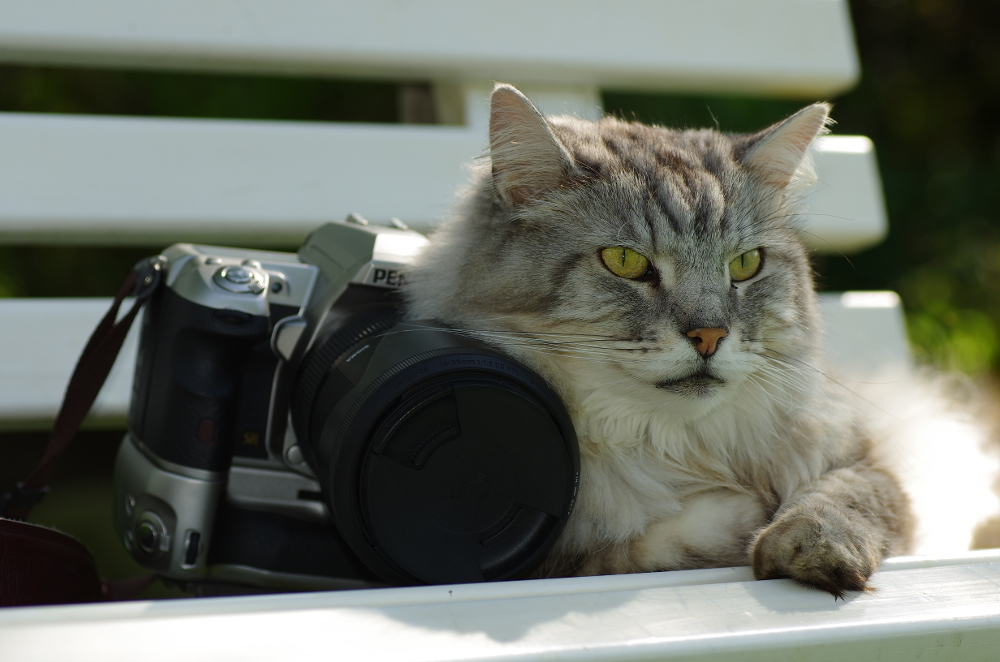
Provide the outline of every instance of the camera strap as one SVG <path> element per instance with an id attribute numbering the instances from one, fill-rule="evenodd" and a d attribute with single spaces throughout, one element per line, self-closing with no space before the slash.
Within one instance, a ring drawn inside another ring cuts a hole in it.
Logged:
<path id="1" fill-rule="evenodd" d="M 141 308 L 161 283 L 167 259 L 161 256 L 154 256 L 140 261 L 125 280 L 107 313 L 97 326 L 81 354 L 67 386 L 62 404 L 54 422 L 44 454 L 29 476 L 0 498 L 0 518 L 23 520 L 46 494 L 53 464 L 62 456 L 75 437 L 84 419 L 89 412 L 119 353 L 129 329 Z M 125 298 L 131 296 L 136 297 L 132 307 L 122 318 L 118 319 L 119 310 Z"/>
<path id="2" fill-rule="evenodd" d="M 19 606 L 86 602 L 127 599 L 136 595 L 153 581 L 155 575 L 149 574 L 118 581 L 100 581 L 95 562 L 89 551 L 73 537 L 38 525 L 22 522 L 47 492 L 53 464 L 61 457 L 72 441 L 107 378 L 129 330 L 141 308 L 161 283 L 166 261 L 161 255 L 142 260 L 135 266 L 118 292 L 110 309 L 100 322 L 83 350 L 71 377 L 42 458 L 28 477 L 0 498 L 0 606 Z M 136 297 L 131 309 L 119 320 L 118 314 L 125 297 Z"/>

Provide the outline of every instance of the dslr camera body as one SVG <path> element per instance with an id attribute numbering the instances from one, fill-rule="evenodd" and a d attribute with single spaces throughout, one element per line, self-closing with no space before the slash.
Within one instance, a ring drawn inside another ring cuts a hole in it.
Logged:
<path id="1" fill-rule="evenodd" d="M 571 513 L 579 478 L 579 456 L 573 426 L 559 398 L 536 373 L 468 334 L 427 321 L 405 321 L 398 290 L 414 255 L 427 241 L 421 234 L 397 227 L 374 226 L 353 215 L 344 223 L 328 223 L 312 233 L 297 254 L 179 244 L 164 251 L 166 277 L 147 305 L 142 321 L 127 432 L 116 458 L 114 517 L 115 532 L 135 559 L 158 574 L 195 590 L 215 585 L 290 590 L 505 580 L 524 576 L 545 556 Z"/>

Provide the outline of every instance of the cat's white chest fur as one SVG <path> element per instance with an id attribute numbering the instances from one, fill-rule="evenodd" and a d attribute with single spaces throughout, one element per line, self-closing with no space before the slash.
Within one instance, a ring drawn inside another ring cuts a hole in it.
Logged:
<path id="1" fill-rule="evenodd" d="M 700 421 L 678 416 L 671 406 L 657 406 L 657 392 L 643 396 L 633 388 L 608 384 L 607 376 L 593 375 L 603 386 L 581 390 L 582 375 L 567 376 L 567 381 L 574 383 L 572 412 L 581 445 L 581 484 L 575 512 L 559 544 L 560 553 L 568 556 L 590 552 L 596 540 L 623 547 L 617 559 L 631 570 L 641 570 L 742 564 L 746 562 L 746 546 L 755 531 L 766 524 L 770 516 L 768 500 L 755 492 L 752 485 L 730 466 L 730 461 L 749 454 L 763 457 L 765 449 L 750 449 L 754 426 L 718 419 L 730 417 L 726 412 Z M 608 569 L 582 567 L 578 572 L 603 572 Z M 733 438 L 740 428 L 749 434 L 742 440 Z M 744 445 L 744 452 L 732 453 L 733 446 Z"/>
<path id="2" fill-rule="evenodd" d="M 581 486 L 575 511 L 559 544 L 559 551 L 566 556 L 597 551 L 594 547 L 595 541 L 622 547 L 621 555 L 610 555 L 626 566 L 612 571 L 642 571 L 691 567 L 738 565 L 746 563 L 746 547 L 754 532 L 768 522 L 770 512 L 763 499 L 750 493 L 688 481 L 672 467 L 647 456 L 634 457 L 637 462 L 612 462 L 585 454 L 581 459 Z M 585 567 L 576 571 L 581 574 L 604 573 L 608 568 L 598 567 L 589 569 Z"/>
<path id="3" fill-rule="evenodd" d="M 755 532 L 767 524 L 781 500 L 822 473 L 828 451 L 840 445 L 836 440 L 815 438 L 801 442 L 792 422 L 801 403 L 780 392 L 766 399 L 754 382 L 729 384 L 719 399 L 691 400 L 652 387 L 648 380 L 623 379 L 621 371 L 612 364 L 550 356 L 538 366 L 561 388 L 574 421 L 581 447 L 581 486 L 573 516 L 559 544 L 558 552 L 566 557 L 594 552 L 595 541 L 618 548 L 619 552 L 598 554 L 599 564 L 576 569 L 582 573 L 735 565 L 747 563 L 747 547 Z M 616 565 L 607 568 L 609 556 Z"/>

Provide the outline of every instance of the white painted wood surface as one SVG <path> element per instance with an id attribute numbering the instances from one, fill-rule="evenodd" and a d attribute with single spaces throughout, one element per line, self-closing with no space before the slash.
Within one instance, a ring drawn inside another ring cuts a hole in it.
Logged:
<path id="1" fill-rule="evenodd" d="M 618 0 L 612 9 L 602 0 L 506 0 L 501 5 L 483 0 L 456 2 L 445 0 L 402 1 L 254 0 L 148 0 L 139 3 L 126 0 L 4 0 L 0 5 L 0 60 L 90 65 L 357 76 L 423 80 L 476 81 L 501 79 L 516 83 L 582 84 L 614 89 L 681 90 L 824 98 L 853 86 L 859 71 L 846 0 L 657 0 Z"/>
<path id="2" fill-rule="evenodd" d="M 905 378 L 914 366 L 907 338 L 906 323 L 899 295 L 890 291 L 866 291 L 858 292 L 821 293 L 819 297 L 827 364 L 833 377 L 859 381 L 871 379 L 887 380 Z"/>
<path id="3" fill-rule="evenodd" d="M 477 121 L 469 126 L 409 126 L 133 118 L 0 113 L 0 242 L 168 245 L 180 241 L 245 246 L 265 244 L 295 246 L 317 225 L 356 212 L 378 222 L 397 217 L 424 232 L 444 217 L 456 194 L 469 178 L 468 164 L 486 149 L 487 129 Z M 823 139 L 813 152 L 819 181 L 807 199 L 810 213 L 804 220 L 809 246 L 820 252 L 853 251 L 879 243 L 887 230 L 872 142 L 863 137 L 830 137 Z M 487 91 L 475 98 L 485 110 Z M 469 111 L 474 119 L 485 113 Z M 571 109 L 587 111 L 581 103 Z"/>
<path id="4" fill-rule="evenodd" d="M 47 429 L 54 418 L 78 356 L 93 329 L 110 306 L 110 299 L 80 299 L 0 299 L 0 375 L 0 429 Z M 875 373 L 882 377 L 908 370 L 911 360 L 906 342 L 905 326 L 898 297 L 890 291 L 823 295 L 819 302 L 831 348 L 831 362 L 837 366 L 837 375 L 860 380 Z M 87 423 L 94 427 L 122 427 L 127 416 L 139 323 L 137 322 L 127 338 L 124 348 L 96 402 Z"/>
<path id="5" fill-rule="evenodd" d="M 422 660 L 678 660 L 764 662 L 940 660 L 950 662 L 997 660 L 1000 655 L 1000 554 L 978 553 L 950 559 L 899 558 L 887 561 L 871 582 L 875 591 L 848 595 L 844 600 L 782 580 L 754 581 L 748 567 L 603 577 L 249 597 L 0 610 L 0 659 L 11 662 L 75 660 L 81 662 L 162 662 L 213 660 Z"/>

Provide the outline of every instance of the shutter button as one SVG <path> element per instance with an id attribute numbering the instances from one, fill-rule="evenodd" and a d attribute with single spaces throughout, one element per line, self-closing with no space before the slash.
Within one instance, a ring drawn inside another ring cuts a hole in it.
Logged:
<path id="1" fill-rule="evenodd" d="M 227 266 L 217 270 L 213 276 L 213 283 L 224 289 L 236 293 L 243 293 L 260 294 L 266 290 L 266 276 L 255 270 L 246 268 L 242 266 Z"/>
<path id="2" fill-rule="evenodd" d="M 239 284 L 249 283 L 252 279 L 251 273 L 242 267 L 226 267 L 221 272 L 222 277 L 228 281 Z"/>

